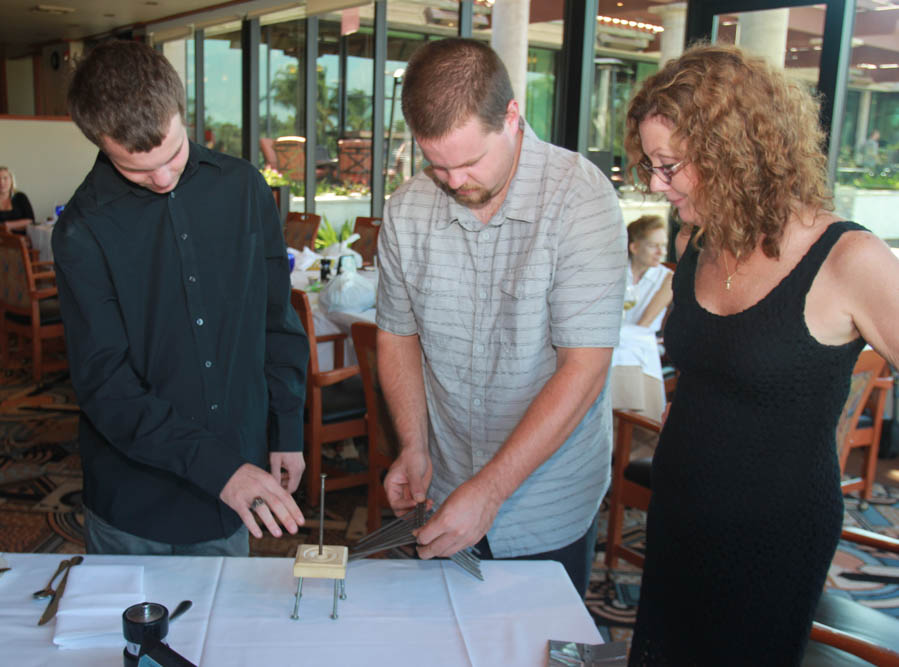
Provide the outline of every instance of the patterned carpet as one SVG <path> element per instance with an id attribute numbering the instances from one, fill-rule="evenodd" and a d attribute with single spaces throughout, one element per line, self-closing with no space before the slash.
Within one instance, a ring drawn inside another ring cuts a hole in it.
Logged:
<path id="1" fill-rule="evenodd" d="M 24 370 L 0 372 L 0 552 L 38 552 L 83 553 L 80 462 L 76 440 L 78 410 L 67 374 L 52 375 L 40 387 L 34 384 Z M 640 570 L 622 561 L 610 574 L 604 567 L 605 512 L 602 513 L 597 554 L 586 603 L 606 640 L 629 640 L 639 597 Z M 899 566 L 899 556 L 842 542 L 831 568 L 827 585 L 861 602 L 899 618 L 899 585 L 854 582 L 840 576 L 845 572 L 862 571 L 867 565 Z M 327 544 L 349 544 L 362 536 L 365 500 L 363 488 L 328 493 L 325 539 Z M 857 499 L 846 498 L 846 524 L 899 537 L 899 489 L 875 485 L 876 498 L 863 509 Z M 292 556 L 300 542 L 317 542 L 317 527 L 286 538 L 251 539 L 251 554 L 261 556 Z M 625 513 L 624 540 L 636 546 L 643 544 L 645 513 L 631 510 Z M 307 519 L 317 518 L 316 510 L 303 506 Z"/>

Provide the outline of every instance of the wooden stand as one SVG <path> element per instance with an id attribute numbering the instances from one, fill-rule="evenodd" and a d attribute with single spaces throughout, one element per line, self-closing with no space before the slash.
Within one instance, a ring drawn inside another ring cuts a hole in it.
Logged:
<path id="1" fill-rule="evenodd" d="M 349 549 L 345 546 L 323 545 L 319 554 L 319 545 L 313 544 L 302 544 L 298 547 L 293 570 L 294 576 L 298 578 L 298 582 L 294 610 L 291 618 L 297 621 L 299 604 L 302 593 L 303 578 L 329 578 L 334 580 L 334 594 L 331 618 L 337 620 L 337 613 L 338 599 L 346 600 L 345 580 Z"/>
<path id="2" fill-rule="evenodd" d="M 324 492 L 326 474 L 321 474 L 319 534 L 319 544 L 302 544 L 298 547 L 293 568 L 293 574 L 298 580 L 294 609 L 291 618 L 297 621 L 299 604 L 302 593 L 303 578 L 329 578 L 334 580 L 334 592 L 331 618 L 337 620 L 338 599 L 346 600 L 345 582 L 348 559 L 348 547 L 323 544 L 324 528 Z"/>

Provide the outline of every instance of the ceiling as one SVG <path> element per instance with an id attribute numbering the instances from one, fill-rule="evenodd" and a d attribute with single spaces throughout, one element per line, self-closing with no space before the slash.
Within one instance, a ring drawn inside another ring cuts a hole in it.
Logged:
<path id="1" fill-rule="evenodd" d="M 141 24 L 223 3 L 215 0 L 0 0 L 0 44 L 5 45 L 10 55 L 22 51 L 30 45 L 67 40 L 76 40 L 106 33 L 118 29 Z M 74 10 L 66 13 L 39 12 L 33 10 L 37 6 L 55 8 L 68 8 Z"/>
<path id="2" fill-rule="evenodd" d="M 0 0 L 0 55 L 15 57 L 32 53 L 37 45 L 101 35 L 209 8 L 224 8 L 230 5 L 256 6 L 282 4 L 303 4 L 301 0 L 172 0 Z M 894 67 L 899 59 L 899 0 L 857 0 L 858 9 L 854 39 L 853 65 L 874 66 L 866 76 L 875 82 L 899 82 L 899 68 Z M 791 13 L 788 47 L 798 55 L 790 57 L 800 62 L 787 62 L 792 66 L 816 66 L 815 59 L 819 57 L 809 40 L 820 34 L 823 27 L 823 5 L 819 4 L 794 9 Z M 652 9 L 678 0 L 599 0 L 599 14 L 660 24 L 660 18 Z M 561 0 L 531 0 L 532 14 L 547 14 L 534 20 L 549 20 L 557 18 L 561 5 Z M 70 8 L 71 12 L 34 11 L 36 7 L 52 8 Z M 339 4 L 348 0 L 308 0 L 323 4 Z M 894 68 L 881 71 L 875 69 L 883 63 Z"/>

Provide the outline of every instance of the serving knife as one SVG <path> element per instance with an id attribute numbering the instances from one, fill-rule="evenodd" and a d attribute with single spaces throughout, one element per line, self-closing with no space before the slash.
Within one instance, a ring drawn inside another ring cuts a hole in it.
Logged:
<path id="1" fill-rule="evenodd" d="M 71 562 L 65 571 L 47 607 L 38 622 L 38 626 L 42 626 L 54 618 L 58 610 L 59 602 L 65 590 L 69 573 L 73 567 L 81 561 L 76 562 Z"/>

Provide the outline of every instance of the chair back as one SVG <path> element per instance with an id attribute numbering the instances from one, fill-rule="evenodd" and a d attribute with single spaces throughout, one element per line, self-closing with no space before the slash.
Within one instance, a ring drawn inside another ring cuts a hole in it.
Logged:
<path id="1" fill-rule="evenodd" d="M 374 264 L 374 259 L 377 252 L 377 242 L 382 220 L 380 217 L 368 217 L 358 216 L 355 221 L 353 233 L 358 233 L 360 237 L 353 245 L 353 249 L 362 256 L 364 265 L 370 265 Z"/>
<path id="2" fill-rule="evenodd" d="M 377 362 L 377 336 L 378 328 L 376 324 L 367 322 L 354 322 L 351 327 L 351 334 L 363 381 L 366 397 L 367 413 L 369 417 L 369 437 L 375 440 L 378 453 L 386 460 L 387 464 L 395 459 L 399 452 L 399 442 L 378 377 Z"/>
<path id="3" fill-rule="evenodd" d="M 306 292 L 296 289 L 291 289 L 291 304 L 297 313 L 308 338 L 309 348 L 309 364 L 307 376 L 308 381 L 319 373 L 319 365 L 317 343 L 314 324 L 314 318 L 311 305 Z"/>
<path id="4" fill-rule="evenodd" d="M 321 220 L 321 216 L 310 213 L 291 212 L 287 215 L 284 226 L 284 236 L 286 245 L 293 248 L 300 250 L 304 247 L 314 250 L 316 238 Z"/>
<path id="5" fill-rule="evenodd" d="M 371 181 L 372 158 L 372 139 L 360 138 L 338 139 L 338 165 L 339 179 L 345 183 L 367 184 Z"/>
<path id="6" fill-rule="evenodd" d="M 368 470 L 369 476 L 367 510 L 367 527 L 369 534 L 381 526 L 381 508 L 389 505 L 382 479 L 399 452 L 399 441 L 378 379 L 377 360 L 377 336 L 378 328 L 374 323 L 364 322 L 354 322 L 351 327 L 351 333 L 363 382 L 365 396 L 368 446 Z"/>
<path id="7" fill-rule="evenodd" d="M 305 137 L 293 136 L 283 136 L 276 139 L 273 145 L 276 169 L 285 177 L 294 181 L 302 181 L 305 177 Z"/>
<path id="8" fill-rule="evenodd" d="M 875 381 L 881 376 L 887 374 L 887 363 L 874 349 L 866 349 L 861 352 L 853 370 L 848 396 L 838 421 L 836 432 L 836 445 L 842 471 L 845 467 L 849 452 L 852 433 L 858 426 L 859 419 L 874 389 Z"/>
<path id="9" fill-rule="evenodd" d="M 3 309 L 17 312 L 30 313 L 32 299 L 31 295 L 35 288 L 27 246 L 23 236 L 6 232 L 0 230 L 0 301 L 3 305 Z"/>

